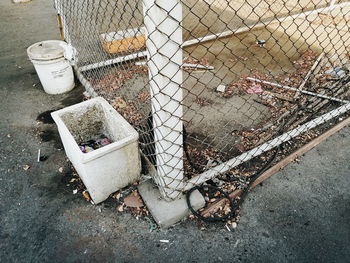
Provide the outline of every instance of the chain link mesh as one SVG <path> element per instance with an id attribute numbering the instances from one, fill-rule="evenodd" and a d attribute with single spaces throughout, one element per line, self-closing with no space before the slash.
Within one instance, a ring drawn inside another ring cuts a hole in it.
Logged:
<path id="1" fill-rule="evenodd" d="M 143 0 L 120 1 L 112 0 L 56 0 L 55 4 L 63 29 L 65 39 L 77 51 L 74 62 L 78 77 L 92 96 L 102 96 L 133 125 L 140 135 L 139 142 L 145 165 L 166 199 L 174 199 L 182 192 L 217 176 L 233 176 L 252 173 L 247 167 L 256 169 L 268 159 L 276 147 L 285 146 L 293 138 L 306 141 L 318 135 L 321 130 L 313 128 L 334 122 L 350 109 L 349 94 L 350 63 L 349 50 L 350 35 L 349 31 L 350 3 L 345 1 L 308 0 L 304 1 L 288 0 L 239 0 L 235 1 L 223 0 Z"/>

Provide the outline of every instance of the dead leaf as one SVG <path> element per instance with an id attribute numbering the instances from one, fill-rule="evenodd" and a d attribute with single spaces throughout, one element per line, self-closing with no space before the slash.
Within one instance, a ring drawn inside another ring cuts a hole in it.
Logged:
<path id="1" fill-rule="evenodd" d="M 27 170 L 31 167 L 30 166 L 26 164 L 26 165 L 23 166 L 24 171 L 25 170 Z"/>
<path id="2" fill-rule="evenodd" d="M 137 192 L 134 192 L 132 193 L 124 199 L 124 202 L 127 207 L 132 207 L 139 208 L 144 206 L 143 202 L 141 198 Z"/>
<path id="3" fill-rule="evenodd" d="M 114 105 L 119 108 L 123 108 L 127 107 L 127 103 L 121 98 L 117 98 L 116 100 L 115 98 Z"/>
<path id="4" fill-rule="evenodd" d="M 121 193 L 119 192 L 115 193 L 114 193 L 112 197 L 115 199 L 119 200 L 121 196 Z"/>

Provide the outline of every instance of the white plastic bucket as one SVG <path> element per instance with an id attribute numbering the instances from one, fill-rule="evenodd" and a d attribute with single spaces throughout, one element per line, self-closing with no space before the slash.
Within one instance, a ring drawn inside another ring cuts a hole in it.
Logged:
<path id="1" fill-rule="evenodd" d="M 68 60 L 64 56 L 67 45 L 64 41 L 54 40 L 49 40 L 36 43 L 27 48 L 27 52 L 28 56 L 33 64 L 35 68 L 45 92 L 49 94 L 59 94 L 67 92 L 74 88 L 74 76 L 72 68 Z"/>

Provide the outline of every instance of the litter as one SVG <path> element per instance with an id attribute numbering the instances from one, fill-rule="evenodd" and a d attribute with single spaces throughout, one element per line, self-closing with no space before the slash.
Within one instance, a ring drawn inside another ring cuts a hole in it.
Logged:
<path id="1" fill-rule="evenodd" d="M 251 86 L 247 89 L 247 93 L 250 94 L 258 94 L 263 92 L 263 90 L 260 84 L 259 84 L 255 82 L 253 82 Z"/>
<path id="2" fill-rule="evenodd" d="M 255 43 L 260 47 L 264 47 L 265 43 L 266 45 L 266 40 L 259 40 Z"/>
<path id="3" fill-rule="evenodd" d="M 226 86 L 224 85 L 219 85 L 216 90 L 219 92 L 220 92 L 224 93 L 226 89 Z"/>
<path id="4" fill-rule="evenodd" d="M 341 67 L 337 67 L 333 69 L 331 69 L 325 72 L 326 74 L 330 75 L 335 78 L 337 78 L 337 79 L 345 76 L 347 72 L 348 72 L 350 71 L 346 68 Z"/>
<path id="5" fill-rule="evenodd" d="M 124 210 L 124 205 L 122 204 L 118 206 L 117 209 L 119 212 L 123 212 Z"/>
<path id="6" fill-rule="evenodd" d="M 169 240 L 159 240 L 160 242 L 165 243 L 169 243 Z"/>
<path id="7" fill-rule="evenodd" d="M 88 201 L 91 201 L 91 198 L 88 192 L 88 190 L 87 192 L 86 190 L 82 192 L 83 197 Z"/>
<path id="8" fill-rule="evenodd" d="M 38 151 L 37 162 L 40 162 L 40 155 L 41 157 L 40 148 Z"/>
<path id="9" fill-rule="evenodd" d="M 99 139 L 95 140 L 90 140 L 86 142 L 81 143 L 79 144 L 80 150 L 84 153 L 88 153 L 95 150 L 107 145 L 111 143 L 109 139 L 104 135 L 100 135 L 102 136 Z"/>

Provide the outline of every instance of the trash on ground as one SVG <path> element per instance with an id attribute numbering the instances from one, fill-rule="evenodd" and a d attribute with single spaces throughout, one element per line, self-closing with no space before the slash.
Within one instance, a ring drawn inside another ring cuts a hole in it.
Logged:
<path id="1" fill-rule="evenodd" d="M 264 45 L 265 45 L 267 41 L 265 40 L 259 40 L 255 43 L 260 47 L 264 47 Z"/>
<path id="2" fill-rule="evenodd" d="M 94 140 L 90 140 L 86 142 L 83 142 L 79 144 L 80 150 L 84 153 L 88 153 L 92 151 L 96 150 L 111 143 L 111 141 L 104 135 L 100 135 L 102 136 L 98 139 Z"/>
<path id="3" fill-rule="evenodd" d="M 159 240 L 160 242 L 165 243 L 169 243 L 171 241 L 167 240 Z"/>
<path id="4" fill-rule="evenodd" d="M 224 93 L 226 89 L 226 86 L 224 85 L 219 85 L 216 90 L 219 92 L 220 92 Z"/>
<path id="5" fill-rule="evenodd" d="M 84 190 L 82 193 L 83 197 L 88 201 L 91 201 L 92 200 L 88 192 L 89 191 Z"/>
<path id="6" fill-rule="evenodd" d="M 122 204 L 118 206 L 117 205 L 117 209 L 119 212 L 123 212 L 124 210 L 124 205 Z"/>
<path id="7" fill-rule="evenodd" d="M 26 170 L 30 169 L 30 166 L 26 164 L 26 165 L 23 166 L 23 169 Z"/>
<path id="8" fill-rule="evenodd" d="M 259 84 L 255 82 L 253 82 L 251 86 L 247 89 L 247 93 L 250 94 L 258 94 L 263 92 L 262 86 Z"/>
<path id="9" fill-rule="evenodd" d="M 333 69 L 331 69 L 326 71 L 325 74 L 332 76 L 332 77 L 337 79 L 345 76 L 347 72 L 348 72 L 350 71 L 346 68 L 341 67 L 337 67 Z"/>

